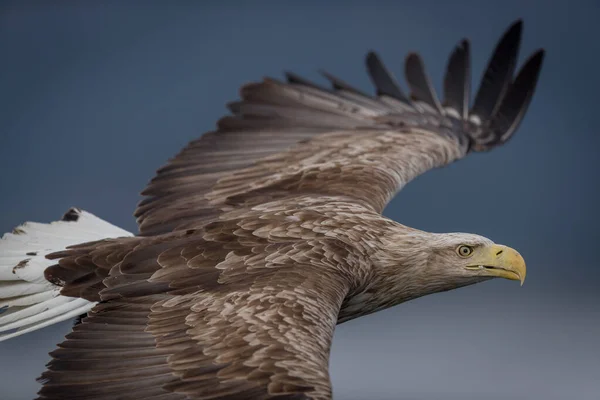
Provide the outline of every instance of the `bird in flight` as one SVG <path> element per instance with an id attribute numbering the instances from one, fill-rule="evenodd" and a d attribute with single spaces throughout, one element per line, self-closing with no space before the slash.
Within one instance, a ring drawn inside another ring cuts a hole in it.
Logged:
<path id="1" fill-rule="evenodd" d="M 216 129 L 191 142 L 155 174 L 135 212 L 140 230 L 136 236 L 82 210 L 73 207 L 58 221 L 48 224 L 26 222 L 0 240 L 0 341 L 84 314 L 56 350 L 40 379 L 39 399 L 234 399 L 323 400 L 332 398 L 328 362 L 335 325 L 428 294 L 445 291 L 499 277 L 523 282 L 527 271 L 519 252 L 478 235 L 462 233 L 431 233 L 408 227 L 382 216 L 383 208 L 405 184 L 430 169 L 441 167 L 474 153 L 491 150 L 508 142 L 523 119 L 535 89 L 544 56 L 543 50 L 535 51 L 515 73 L 522 30 L 520 19 L 510 26 L 495 48 L 474 99 L 470 99 L 470 44 L 463 39 L 450 54 L 443 83 L 443 96 L 437 97 L 418 54 L 407 55 L 404 72 L 409 91 L 405 93 L 376 53 L 367 54 L 366 66 L 377 93 L 368 95 L 330 74 L 322 72 L 331 85 L 323 87 L 288 72 L 285 81 L 270 78 L 242 86 L 240 100 L 229 104 L 230 114 L 219 120 Z"/>

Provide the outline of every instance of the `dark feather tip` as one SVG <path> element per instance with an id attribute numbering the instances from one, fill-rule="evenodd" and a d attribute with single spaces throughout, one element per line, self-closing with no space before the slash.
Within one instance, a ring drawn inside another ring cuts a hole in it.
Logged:
<path id="1" fill-rule="evenodd" d="M 497 143 L 505 143 L 513 135 L 521 122 L 528 108 L 536 88 L 545 55 L 545 51 L 541 49 L 533 54 L 526 62 L 511 85 L 503 101 L 493 119 L 491 123 L 491 129 L 498 133 Z"/>
<path id="2" fill-rule="evenodd" d="M 342 90 L 354 93 L 363 96 L 370 98 L 370 96 L 347 83 L 341 79 L 323 70 L 320 70 L 319 73 L 324 76 L 328 80 L 329 80 L 334 90 Z"/>
<path id="3" fill-rule="evenodd" d="M 73 207 L 72 207 L 62 216 L 61 220 L 64 221 L 70 222 L 74 222 L 78 221 L 81 211 L 80 209 Z"/>
<path id="4" fill-rule="evenodd" d="M 512 24 L 499 41 L 487 66 L 478 91 L 475 97 L 474 105 L 471 110 L 471 114 L 476 115 L 482 120 L 486 120 L 495 112 L 508 88 L 512 79 L 516 65 L 521 40 L 522 30 L 522 21 L 519 20 Z"/>
<path id="5" fill-rule="evenodd" d="M 377 95 L 387 95 L 405 103 L 410 104 L 408 97 L 403 93 L 399 85 L 393 75 L 388 71 L 378 55 L 375 52 L 371 51 L 367 54 L 366 63 L 370 78 L 375 86 L 377 91 Z"/>
<path id="6" fill-rule="evenodd" d="M 286 71 L 284 71 L 288 83 L 294 84 L 298 84 L 310 87 L 321 90 L 328 91 L 327 89 L 320 86 L 292 72 Z"/>
<path id="7" fill-rule="evenodd" d="M 415 53 L 411 53 L 406 57 L 405 66 L 405 71 L 406 79 L 411 91 L 411 98 L 415 100 L 423 102 L 435 110 L 441 113 L 441 106 L 435 92 L 425 71 L 424 64 L 419 54 Z"/>
<path id="8" fill-rule="evenodd" d="M 471 73 L 470 66 L 470 44 L 467 39 L 463 39 L 454 49 L 449 58 L 444 79 L 444 106 L 448 107 L 456 111 L 460 119 L 468 119 L 468 113 L 470 98 Z"/>

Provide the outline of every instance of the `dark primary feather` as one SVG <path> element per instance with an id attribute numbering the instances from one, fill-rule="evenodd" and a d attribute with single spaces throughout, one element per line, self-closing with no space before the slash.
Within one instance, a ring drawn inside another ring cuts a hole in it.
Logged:
<path id="1" fill-rule="evenodd" d="M 444 106 L 455 110 L 459 117 L 467 121 L 469 109 L 471 77 L 470 74 L 470 48 L 469 41 L 465 39 L 456 46 L 449 59 L 444 80 Z"/>
<path id="2" fill-rule="evenodd" d="M 365 98 L 369 98 L 370 96 L 340 79 L 325 71 L 319 71 L 325 78 L 329 80 L 332 85 L 333 89 L 341 91 L 346 91 L 360 96 L 364 96 Z"/>
<path id="3" fill-rule="evenodd" d="M 379 57 L 375 52 L 370 52 L 367 56 L 366 61 L 366 65 L 370 76 L 376 88 L 378 95 L 387 95 L 407 104 L 411 104 L 407 97 L 402 91 L 394 76 L 389 72 Z"/>
<path id="4" fill-rule="evenodd" d="M 497 45 L 485 71 L 475 98 L 470 114 L 478 117 L 482 120 L 486 120 L 493 115 L 501 101 L 512 79 L 517 60 L 520 45 L 522 28 L 522 22 L 520 19 L 510 27 Z"/>
<path id="5" fill-rule="evenodd" d="M 538 50 L 524 65 L 515 79 L 511 84 L 498 110 L 495 114 L 491 122 L 490 129 L 494 131 L 497 138 L 497 142 L 506 142 L 515 132 L 523 118 L 532 99 L 545 53 L 543 50 Z"/>
<path id="6" fill-rule="evenodd" d="M 442 113 L 442 109 L 434 89 L 425 71 L 421 57 L 417 53 L 412 53 L 407 56 L 405 64 L 405 73 L 407 82 L 411 90 L 411 96 L 412 100 L 422 102 L 426 104 L 436 112 Z"/>
<path id="7" fill-rule="evenodd" d="M 286 71 L 285 74 L 288 83 L 294 84 L 298 84 L 310 87 L 312 87 L 318 90 L 328 90 L 292 72 Z"/>

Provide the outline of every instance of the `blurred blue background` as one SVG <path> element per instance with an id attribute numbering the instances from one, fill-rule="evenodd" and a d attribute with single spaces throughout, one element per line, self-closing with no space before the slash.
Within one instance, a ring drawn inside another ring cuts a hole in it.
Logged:
<path id="1" fill-rule="evenodd" d="M 436 87 L 440 88 L 447 55 L 462 36 L 471 38 L 474 87 L 498 38 L 515 18 L 525 19 L 521 60 L 540 46 L 548 50 L 536 95 L 520 130 L 506 146 L 489 153 L 473 155 L 446 168 L 429 172 L 408 185 L 387 208 L 385 214 L 407 225 L 435 232 L 459 231 L 477 233 L 520 250 L 528 263 L 528 279 L 524 286 L 498 280 L 420 299 L 338 326 L 330 360 L 335 399 L 383 399 L 600 399 L 600 309 L 598 248 L 600 213 L 598 107 L 600 36 L 600 4 L 596 1 L 335 1 L 327 2 L 307 1 L 139 1 L 4 1 L 0 5 L 0 233 L 28 220 L 47 222 L 59 218 L 69 206 L 78 206 L 130 231 L 137 231 L 132 214 L 140 192 L 157 168 L 189 141 L 212 128 L 242 84 L 268 76 L 280 77 L 285 68 L 317 81 L 320 67 L 363 89 L 371 91 L 363 60 L 367 50 L 376 50 L 401 79 L 404 55 L 414 49 L 421 53 Z M 70 329 L 70 321 L 0 344 L 0 399 L 32 399 L 39 387 L 35 380 L 49 359 L 48 354 Z"/>

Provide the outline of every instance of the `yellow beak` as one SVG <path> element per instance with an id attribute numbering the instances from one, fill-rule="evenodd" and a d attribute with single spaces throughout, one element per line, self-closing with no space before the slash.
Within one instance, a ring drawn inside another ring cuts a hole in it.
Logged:
<path id="1" fill-rule="evenodd" d="M 522 286 L 526 276 L 526 265 L 524 260 L 520 254 L 515 250 L 509 247 L 501 245 L 492 245 L 486 247 L 477 249 L 469 260 L 469 264 L 466 268 L 470 270 L 481 270 L 483 275 L 503 278 L 513 280 L 519 280 Z"/>

